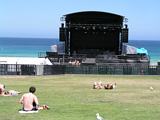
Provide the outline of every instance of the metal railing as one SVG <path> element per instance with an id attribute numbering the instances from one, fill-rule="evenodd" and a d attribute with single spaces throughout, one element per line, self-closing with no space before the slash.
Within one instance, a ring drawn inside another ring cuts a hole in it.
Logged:
<path id="1" fill-rule="evenodd" d="M 35 75 L 36 73 L 36 65 L 23 65 L 9 64 L 0 64 L 0 75 Z"/>
<path id="2" fill-rule="evenodd" d="M 121 75 L 160 75 L 160 66 L 154 66 L 132 65 L 124 65 L 119 64 L 117 65 L 113 64 L 105 65 L 78 65 L 80 66 L 74 65 L 24 65 L 6 64 L 0 64 L 0 75 L 46 75 L 65 74 L 102 74 Z"/>

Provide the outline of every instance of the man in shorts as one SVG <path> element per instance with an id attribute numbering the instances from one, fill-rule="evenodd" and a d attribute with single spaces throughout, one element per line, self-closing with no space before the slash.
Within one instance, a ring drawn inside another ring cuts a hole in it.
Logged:
<path id="1" fill-rule="evenodd" d="M 23 105 L 23 110 L 26 111 L 34 111 L 38 110 L 38 103 L 39 105 L 38 100 L 36 96 L 35 94 L 34 96 L 34 94 L 36 90 L 37 89 L 33 86 L 32 85 L 29 89 L 29 93 L 25 93 L 21 98 L 19 102 Z"/>

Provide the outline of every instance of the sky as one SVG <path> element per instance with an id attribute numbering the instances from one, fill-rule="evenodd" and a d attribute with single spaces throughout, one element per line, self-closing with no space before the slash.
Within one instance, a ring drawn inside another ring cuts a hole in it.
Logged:
<path id="1" fill-rule="evenodd" d="M 99 11 L 113 13 L 118 14 L 124 16 L 128 18 L 129 36 L 129 40 L 160 40 L 160 15 L 159 13 L 160 9 L 159 4 L 160 6 L 160 0 L 0 0 L 0 37 L 16 37 L 39 38 L 59 38 L 59 28 L 61 24 L 60 19 L 63 15 L 76 12 L 87 11 Z"/>

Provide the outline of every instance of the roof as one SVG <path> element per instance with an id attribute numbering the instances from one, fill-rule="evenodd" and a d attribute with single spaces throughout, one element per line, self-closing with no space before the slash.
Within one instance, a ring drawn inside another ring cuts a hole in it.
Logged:
<path id="1" fill-rule="evenodd" d="M 98 24 L 102 24 L 117 23 L 122 24 L 124 16 L 123 16 L 116 14 L 106 12 L 94 11 L 83 11 L 81 12 L 77 12 L 64 15 L 66 22 L 77 23 L 85 23 L 96 24 L 94 23 Z"/>
<path id="2" fill-rule="evenodd" d="M 23 64 L 28 65 L 52 65 L 52 64 L 49 60 L 48 58 L 41 58 L 27 57 L 0 57 L 0 64 L 21 64 L 25 65 Z"/>

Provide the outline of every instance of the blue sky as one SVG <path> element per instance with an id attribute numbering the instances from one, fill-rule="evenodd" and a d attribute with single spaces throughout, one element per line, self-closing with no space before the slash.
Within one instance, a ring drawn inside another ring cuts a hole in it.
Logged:
<path id="1" fill-rule="evenodd" d="M 81 0 L 77 1 L 73 0 L 0 0 L 0 37 L 23 37 L 46 38 L 59 38 L 59 28 L 61 23 L 60 18 L 64 15 L 70 13 L 84 11 L 99 11 L 115 13 L 124 16 L 128 18 L 129 34 L 129 40 L 160 40 L 160 17 L 159 13 L 160 9 L 159 4 L 160 6 L 160 0 L 103 0 Z"/>

